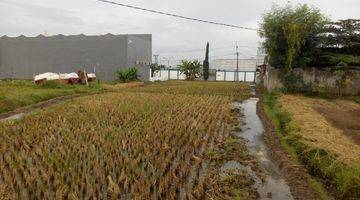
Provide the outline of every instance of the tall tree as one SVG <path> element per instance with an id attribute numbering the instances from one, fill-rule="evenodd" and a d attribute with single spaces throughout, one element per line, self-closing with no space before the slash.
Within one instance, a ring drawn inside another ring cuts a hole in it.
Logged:
<path id="1" fill-rule="evenodd" d="M 206 47 L 206 51 L 205 60 L 203 62 L 203 76 L 204 80 L 206 80 L 207 81 L 209 77 L 209 43 L 208 41 Z"/>
<path id="2" fill-rule="evenodd" d="M 327 20 L 320 11 L 319 9 L 307 6 L 306 4 L 294 7 L 289 4 L 283 7 L 275 5 L 273 7 L 270 11 L 264 14 L 261 26 L 260 36 L 265 39 L 263 44 L 266 51 L 270 58 L 269 62 L 273 67 L 280 68 L 286 68 L 290 71 L 294 67 L 306 67 L 315 57 L 315 53 L 320 42 L 318 35 L 322 30 Z"/>
<path id="3" fill-rule="evenodd" d="M 330 22 L 326 24 L 324 28 L 323 33 L 318 36 L 321 38 L 321 43 L 319 46 L 318 59 L 312 64 L 317 67 L 350 66 L 360 66 L 360 19 L 346 19 L 334 22 Z"/>

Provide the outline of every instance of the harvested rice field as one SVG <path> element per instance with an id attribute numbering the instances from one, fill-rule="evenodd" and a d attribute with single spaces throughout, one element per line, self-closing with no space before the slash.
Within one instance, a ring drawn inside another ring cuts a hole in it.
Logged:
<path id="1" fill-rule="evenodd" d="M 300 166 L 304 166 L 311 176 L 307 177 L 309 185 L 317 192 L 322 199 L 359 199 L 360 195 L 360 148 L 358 142 L 357 134 L 359 134 L 359 115 L 360 107 L 358 103 L 352 100 L 338 99 L 324 99 L 300 95 L 276 93 L 264 93 L 264 110 L 268 119 L 264 118 L 266 126 L 267 132 L 276 134 L 267 134 L 266 141 L 272 152 L 282 146 L 296 163 Z M 296 171 L 289 173 L 293 175 Z M 270 123 L 266 122 L 270 119 Z"/>
<path id="2" fill-rule="evenodd" d="M 279 101 L 283 108 L 291 114 L 294 121 L 300 128 L 299 134 L 303 137 L 308 144 L 324 149 L 332 154 L 341 161 L 350 164 L 356 162 L 360 162 L 360 143 L 359 139 L 360 133 L 360 104 L 347 100 L 335 100 L 331 101 L 322 99 L 310 98 L 300 95 L 281 95 Z"/>
<path id="3" fill-rule="evenodd" d="M 297 157 L 305 164 L 310 171 L 312 175 L 321 179 L 325 185 L 335 189 L 329 189 L 336 199 L 359 199 L 360 195 L 360 163 L 359 126 L 360 120 L 359 116 L 360 110 L 360 106 L 356 101 L 340 99 L 330 100 L 315 98 L 311 98 L 300 95 L 279 95 L 278 101 L 283 111 L 280 111 L 279 116 L 286 116 L 286 112 L 290 114 L 290 121 L 285 117 L 282 118 L 284 130 L 288 134 L 282 139 L 288 141 L 289 145 L 293 147 L 297 153 Z"/>
<path id="4" fill-rule="evenodd" d="M 219 177 L 217 166 L 221 163 L 222 159 L 239 160 L 243 163 L 253 163 L 242 142 L 230 135 L 237 120 L 232 107 L 233 98 L 244 99 L 250 96 L 250 86 L 243 84 L 223 83 L 170 82 L 166 84 L 158 84 L 146 86 L 137 85 L 133 88 L 109 93 L 76 98 L 24 116 L 21 120 L 0 122 L 0 199 L 149 199 L 223 199 L 232 197 L 250 199 L 255 199 L 259 196 L 252 186 L 253 182 L 244 172 L 224 179 Z M 236 181 L 236 189 L 232 188 Z"/>
<path id="5" fill-rule="evenodd" d="M 251 88 L 246 84 L 238 84 L 222 82 L 197 82 L 195 85 L 193 82 L 175 81 L 169 81 L 167 82 L 159 82 L 152 84 L 145 86 L 147 87 L 136 88 L 132 88 L 125 90 L 128 91 L 137 92 L 156 93 L 179 94 L 204 95 L 212 95 L 227 96 L 232 97 L 233 100 L 243 100 L 248 98 L 253 95 L 251 93 Z"/>

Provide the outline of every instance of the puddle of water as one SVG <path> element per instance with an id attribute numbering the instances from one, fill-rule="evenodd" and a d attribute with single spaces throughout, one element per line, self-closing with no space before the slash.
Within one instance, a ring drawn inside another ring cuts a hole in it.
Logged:
<path id="1" fill-rule="evenodd" d="M 251 177 L 254 182 L 255 182 L 253 186 L 256 188 L 260 195 L 260 197 L 264 197 L 267 195 L 267 191 L 264 189 L 263 184 L 261 180 L 251 168 L 250 166 L 245 166 L 236 161 L 228 161 L 221 167 L 221 171 L 220 176 L 225 176 L 227 172 L 228 171 L 237 170 L 245 172 Z"/>
<path id="2" fill-rule="evenodd" d="M 2 121 L 17 120 L 20 120 L 24 115 L 24 113 L 18 113 L 20 114 L 16 114 L 9 117 L 8 118 L 0 119 L 0 123 Z"/>
<path id="3" fill-rule="evenodd" d="M 261 169 L 266 173 L 266 178 L 264 183 L 261 183 L 261 181 L 252 170 L 238 164 L 239 169 L 246 171 L 250 176 L 254 178 L 256 184 L 255 185 L 260 195 L 260 199 L 269 199 L 286 200 L 293 199 L 291 194 L 290 189 L 285 180 L 282 176 L 278 167 L 278 166 L 269 159 L 267 147 L 263 141 L 263 136 L 264 130 L 263 125 L 261 121 L 256 112 L 257 101 L 260 99 L 256 98 L 251 98 L 241 103 L 234 103 L 234 107 L 238 108 L 243 110 L 244 115 L 243 119 L 245 123 L 243 130 L 236 135 L 245 139 L 247 148 L 251 154 L 257 159 L 260 164 Z M 256 183 L 260 180 L 260 184 Z"/>

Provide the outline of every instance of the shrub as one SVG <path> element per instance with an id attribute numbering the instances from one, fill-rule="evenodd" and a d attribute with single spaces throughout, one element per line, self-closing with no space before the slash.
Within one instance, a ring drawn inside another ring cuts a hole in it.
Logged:
<path id="1" fill-rule="evenodd" d="M 181 73 L 186 75 L 186 80 L 188 80 L 192 81 L 199 77 L 201 74 L 201 65 L 199 61 L 197 60 L 193 60 L 195 61 L 182 61 L 181 65 L 179 65 Z"/>
<path id="2" fill-rule="evenodd" d="M 304 84 L 303 78 L 299 70 L 295 70 L 295 69 L 290 72 L 283 74 L 280 78 L 284 86 L 283 90 L 285 91 L 283 92 L 290 93 L 303 92 L 305 87 L 305 82 Z"/>
<path id="3" fill-rule="evenodd" d="M 65 86 L 58 81 L 56 80 L 51 80 L 49 81 L 45 81 L 45 82 L 41 84 L 41 87 L 49 89 L 59 89 L 64 87 Z"/>
<path id="4" fill-rule="evenodd" d="M 139 77 L 137 73 L 138 73 L 138 70 L 135 68 L 128 68 L 130 69 L 120 70 L 117 71 L 118 79 L 121 82 L 129 82 L 138 80 L 138 76 Z"/>

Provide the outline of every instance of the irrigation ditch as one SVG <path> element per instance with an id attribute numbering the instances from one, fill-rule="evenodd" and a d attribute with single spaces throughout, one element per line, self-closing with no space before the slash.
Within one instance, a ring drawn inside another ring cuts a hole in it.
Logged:
<path id="1" fill-rule="evenodd" d="M 241 132 L 237 133 L 237 136 L 243 138 L 245 141 L 246 146 L 251 155 L 255 157 L 258 162 L 259 162 L 261 170 L 265 173 L 265 177 L 262 184 L 260 181 L 260 177 L 253 176 L 256 184 L 255 186 L 260 195 L 260 199 L 277 199 L 281 200 L 294 199 L 290 191 L 290 188 L 281 172 L 276 164 L 270 160 L 269 155 L 268 149 L 263 140 L 264 129 L 261 121 L 256 112 L 257 102 L 260 100 L 257 98 L 251 98 L 241 103 L 235 103 L 234 106 L 235 108 L 242 109 L 243 113 L 243 118 L 244 125 Z M 251 174 L 256 175 L 248 167 L 247 171 Z"/>
<path id="2" fill-rule="evenodd" d="M 295 199 L 322 199 L 325 197 L 320 193 L 324 191 L 315 191 L 316 187 L 310 185 L 313 180 L 314 180 L 305 166 L 300 164 L 295 161 L 286 149 L 282 146 L 281 141 L 276 131 L 274 124 L 265 112 L 264 105 L 264 99 L 262 95 L 258 94 L 259 101 L 257 103 L 257 114 L 260 118 L 264 126 L 264 136 L 263 140 L 268 148 L 269 158 L 279 166 L 279 170 L 284 177 L 290 187 L 290 191 Z M 326 199 L 334 199 L 333 195 L 331 191 L 327 190 Z"/>

